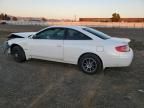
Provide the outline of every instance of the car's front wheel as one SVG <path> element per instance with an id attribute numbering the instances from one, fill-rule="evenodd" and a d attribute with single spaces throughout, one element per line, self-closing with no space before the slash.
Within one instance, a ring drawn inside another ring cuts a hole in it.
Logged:
<path id="1" fill-rule="evenodd" d="M 78 64 L 81 70 L 85 73 L 90 74 L 94 74 L 98 72 L 102 71 L 103 67 L 102 69 L 102 63 L 100 59 L 100 58 L 93 54 L 87 54 L 83 55 L 80 59 Z"/>
<path id="2" fill-rule="evenodd" d="M 26 59 L 25 53 L 23 49 L 19 46 L 15 46 L 11 49 L 11 53 L 13 57 L 16 62 L 24 62 Z"/>

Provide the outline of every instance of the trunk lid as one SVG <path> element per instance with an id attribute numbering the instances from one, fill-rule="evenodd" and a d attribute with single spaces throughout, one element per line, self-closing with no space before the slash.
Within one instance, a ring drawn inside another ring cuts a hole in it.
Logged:
<path id="1" fill-rule="evenodd" d="M 121 43 L 128 44 L 131 40 L 127 38 L 119 38 L 113 37 L 109 39 L 111 41 Z"/>

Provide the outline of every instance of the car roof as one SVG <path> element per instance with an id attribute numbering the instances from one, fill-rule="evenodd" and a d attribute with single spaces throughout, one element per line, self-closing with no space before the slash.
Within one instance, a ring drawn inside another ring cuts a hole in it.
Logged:
<path id="1" fill-rule="evenodd" d="M 88 28 L 85 26 L 66 26 L 60 25 L 56 25 L 54 26 L 49 26 L 45 28 L 40 30 L 41 31 L 36 32 L 38 33 L 44 30 L 52 28 L 67 28 L 77 30 L 83 32 L 83 28 Z"/>
<path id="2" fill-rule="evenodd" d="M 88 28 L 84 26 L 49 26 L 48 28 L 58 27 L 63 28 L 68 28 L 75 29 L 79 29 Z"/>

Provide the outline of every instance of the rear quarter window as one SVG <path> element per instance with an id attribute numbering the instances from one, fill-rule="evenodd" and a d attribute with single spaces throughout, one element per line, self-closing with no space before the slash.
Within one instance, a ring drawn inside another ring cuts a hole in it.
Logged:
<path id="1" fill-rule="evenodd" d="M 104 33 L 94 29 L 90 28 L 83 28 L 83 30 L 84 30 L 102 39 L 105 40 L 110 38 L 110 35 L 109 37 L 106 33 L 105 35 Z"/>
<path id="2" fill-rule="evenodd" d="M 71 29 L 67 29 L 66 38 L 66 40 L 92 40 L 90 37 L 78 31 Z"/>

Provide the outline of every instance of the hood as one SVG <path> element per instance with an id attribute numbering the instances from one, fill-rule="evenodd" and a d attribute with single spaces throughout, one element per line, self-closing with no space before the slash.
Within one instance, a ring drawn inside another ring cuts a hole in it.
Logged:
<path id="1" fill-rule="evenodd" d="M 11 36 L 17 36 L 23 38 L 27 38 L 31 35 L 33 35 L 37 33 L 35 32 L 24 32 L 20 33 L 12 33 Z"/>

